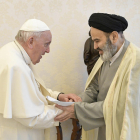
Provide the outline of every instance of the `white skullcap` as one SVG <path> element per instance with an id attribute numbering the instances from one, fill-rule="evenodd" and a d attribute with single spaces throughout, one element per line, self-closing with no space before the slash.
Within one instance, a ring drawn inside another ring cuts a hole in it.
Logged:
<path id="1" fill-rule="evenodd" d="M 38 32 L 39 31 L 43 31 L 50 30 L 48 26 L 43 22 L 40 20 L 34 19 L 30 19 L 28 20 L 24 23 L 20 29 L 20 30 L 27 31 L 34 31 Z"/>

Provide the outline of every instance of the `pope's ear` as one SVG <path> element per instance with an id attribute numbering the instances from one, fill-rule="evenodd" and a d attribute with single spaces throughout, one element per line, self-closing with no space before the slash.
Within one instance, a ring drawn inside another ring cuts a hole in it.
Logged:
<path id="1" fill-rule="evenodd" d="M 119 36 L 117 31 L 113 31 L 110 35 L 109 37 L 113 45 L 114 44 L 118 41 L 118 36 Z"/>
<path id="2" fill-rule="evenodd" d="M 28 46 L 31 50 L 33 48 L 34 38 L 32 36 L 28 38 L 27 43 Z"/>

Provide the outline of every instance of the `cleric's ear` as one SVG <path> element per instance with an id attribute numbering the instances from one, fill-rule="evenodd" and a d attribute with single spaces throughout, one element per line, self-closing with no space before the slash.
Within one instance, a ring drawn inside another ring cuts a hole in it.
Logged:
<path id="1" fill-rule="evenodd" d="M 114 44 L 118 41 L 119 35 L 117 31 L 113 31 L 110 35 L 109 37 L 112 43 L 113 44 Z"/>

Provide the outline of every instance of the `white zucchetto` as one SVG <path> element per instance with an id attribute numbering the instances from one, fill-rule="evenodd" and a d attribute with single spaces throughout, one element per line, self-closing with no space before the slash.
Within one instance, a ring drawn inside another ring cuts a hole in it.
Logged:
<path id="1" fill-rule="evenodd" d="M 39 31 L 43 31 L 50 30 L 48 26 L 43 22 L 41 20 L 35 19 L 30 19 L 28 20 L 24 23 L 20 29 L 20 30 L 27 31 L 34 31 L 38 32 Z"/>

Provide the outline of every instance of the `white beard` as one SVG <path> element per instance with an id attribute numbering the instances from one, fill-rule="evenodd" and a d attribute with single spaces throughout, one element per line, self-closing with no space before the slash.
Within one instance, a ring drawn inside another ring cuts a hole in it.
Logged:
<path id="1" fill-rule="evenodd" d="M 109 61 L 117 51 L 117 47 L 111 43 L 110 39 L 109 38 L 108 36 L 106 43 L 102 49 L 103 53 L 104 54 L 100 55 L 102 60 L 105 62 L 105 61 Z"/>

